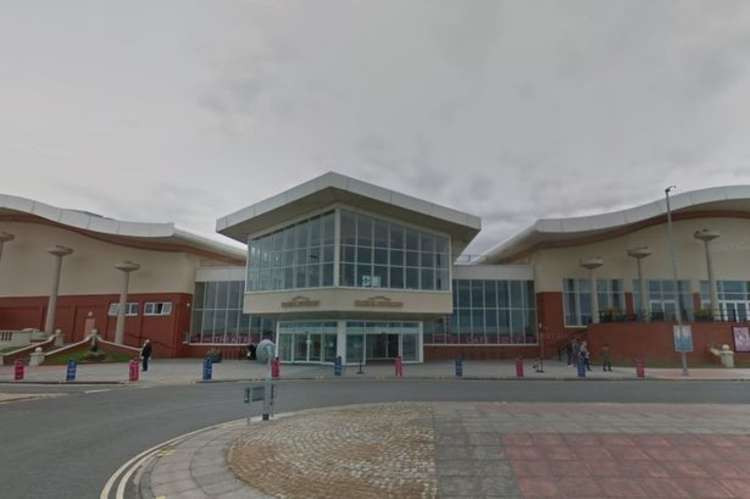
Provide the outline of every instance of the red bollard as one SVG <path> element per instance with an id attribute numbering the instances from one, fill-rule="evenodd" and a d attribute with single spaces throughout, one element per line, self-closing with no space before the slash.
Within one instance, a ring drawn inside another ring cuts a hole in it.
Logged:
<path id="1" fill-rule="evenodd" d="M 25 367 L 22 360 L 18 359 L 17 359 L 14 364 L 14 379 L 15 381 L 19 381 L 24 379 Z"/>
<path id="2" fill-rule="evenodd" d="M 636 374 L 638 378 L 645 378 L 645 369 L 643 357 L 642 358 L 636 359 Z"/>
<path id="3" fill-rule="evenodd" d="M 278 357 L 275 357 L 271 362 L 271 370 L 272 378 L 276 379 L 280 377 L 280 361 Z"/>
<path id="4" fill-rule="evenodd" d="M 524 377 L 524 368 L 523 359 L 520 357 L 518 357 L 515 363 L 516 375 L 519 379 L 520 378 Z"/>
<path id="5" fill-rule="evenodd" d="M 403 364 L 401 356 L 397 356 L 395 359 L 394 365 L 395 369 L 395 376 L 398 377 L 403 377 Z"/>
<path id="6" fill-rule="evenodd" d="M 139 380 L 140 365 L 137 359 L 132 359 L 129 363 L 129 382 L 135 382 Z"/>

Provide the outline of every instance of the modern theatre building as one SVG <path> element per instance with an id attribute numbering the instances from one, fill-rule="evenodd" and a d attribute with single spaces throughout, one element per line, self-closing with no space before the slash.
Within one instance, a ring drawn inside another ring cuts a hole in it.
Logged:
<path id="1" fill-rule="evenodd" d="M 211 348 L 236 349 L 267 336 L 276 341 L 282 362 L 331 363 L 338 355 L 349 365 L 401 357 L 406 362 L 456 358 L 555 357 L 573 334 L 589 340 L 594 354 L 606 343 L 617 361 L 627 362 L 637 357 L 668 363 L 676 361 L 671 331 L 678 309 L 693 332 L 692 362 L 712 362 L 708 346 L 727 344 L 746 362 L 742 337 L 750 307 L 750 186 L 734 186 L 684 193 L 673 197 L 673 235 L 679 272 L 678 282 L 673 281 L 665 228 L 666 208 L 663 200 L 617 212 L 585 217 L 540 220 L 519 234 L 479 256 L 458 258 L 482 228 L 478 217 L 334 173 L 329 173 L 217 220 L 216 232 L 240 243 L 220 244 L 176 229 L 170 224 L 131 224 L 71 210 L 61 210 L 12 196 L 0 196 L 0 330 L 61 329 L 66 342 L 79 339 L 94 325 L 112 339 L 118 339 L 116 322 L 124 322 L 123 342 L 134 346 L 147 337 L 155 341 L 157 356 L 196 356 Z M 57 311 L 49 322 L 50 302 Z M 128 296 L 121 314 L 122 292 Z"/>

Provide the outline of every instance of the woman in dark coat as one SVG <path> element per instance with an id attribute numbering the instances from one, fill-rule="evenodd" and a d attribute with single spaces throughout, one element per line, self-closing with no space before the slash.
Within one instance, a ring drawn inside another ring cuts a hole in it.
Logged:
<path id="1" fill-rule="evenodd" d="M 152 353 L 152 347 L 149 339 L 146 339 L 143 346 L 141 351 L 142 365 L 142 371 L 145 372 L 148 370 L 148 364 L 150 357 Z"/>

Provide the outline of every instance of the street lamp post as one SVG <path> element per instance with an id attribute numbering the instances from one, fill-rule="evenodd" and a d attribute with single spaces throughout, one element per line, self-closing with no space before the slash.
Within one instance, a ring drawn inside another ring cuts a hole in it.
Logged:
<path id="1" fill-rule="evenodd" d="M 699 240 L 703 241 L 705 249 L 709 287 L 709 293 L 711 308 L 711 313 L 713 320 L 721 320 L 721 314 L 719 308 L 717 290 L 713 270 L 711 255 L 709 247 L 709 242 L 721 236 L 718 232 L 707 229 L 703 229 L 695 232 L 694 237 Z"/>
<path id="2" fill-rule="evenodd" d="M 677 187 L 673 185 L 665 189 L 667 216 L 667 231 L 668 243 L 670 251 L 674 284 L 674 288 L 677 295 L 676 317 L 679 330 L 682 334 L 682 322 L 681 295 L 679 287 L 678 275 L 676 259 L 672 234 L 672 221 L 670 201 L 670 192 Z M 680 352 L 681 357 L 682 371 L 682 376 L 688 376 L 687 356 L 685 351 Z"/>
<path id="3" fill-rule="evenodd" d="M 651 255 L 651 250 L 647 247 L 640 247 L 628 250 L 627 254 L 631 257 L 635 258 L 637 262 L 637 270 L 639 283 L 640 299 L 640 309 L 638 313 L 646 322 L 650 322 L 650 315 L 648 312 L 648 306 L 647 287 L 643 276 L 641 260 Z"/>

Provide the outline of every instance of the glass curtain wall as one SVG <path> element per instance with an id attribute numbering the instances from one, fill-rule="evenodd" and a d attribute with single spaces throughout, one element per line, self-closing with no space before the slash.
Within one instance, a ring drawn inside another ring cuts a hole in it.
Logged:
<path id="1" fill-rule="evenodd" d="M 244 281 L 216 281 L 214 282 L 196 282 L 193 298 L 190 343 L 247 344 L 252 341 L 257 343 L 264 337 L 272 337 L 275 329 L 275 321 L 241 313 L 244 294 Z"/>
<path id="2" fill-rule="evenodd" d="M 579 279 L 565 278 L 563 282 L 563 297 L 565 320 L 566 326 L 585 326 L 592 322 L 592 292 L 590 279 Z M 617 315 L 624 313 L 625 309 L 623 281 L 619 279 L 597 279 L 597 286 L 598 302 L 600 317 L 608 314 Z"/>
<path id="3" fill-rule="evenodd" d="M 425 321 L 424 327 L 424 344 L 528 344 L 537 342 L 536 313 L 536 301 L 533 281 L 519 280 L 453 280 L 453 300 L 454 314 L 434 321 Z"/>
<path id="4" fill-rule="evenodd" d="M 341 259 L 339 285 L 348 287 L 435 290 L 449 290 L 449 243 L 447 238 L 376 218 L 346 210 L 341 210 Z"/>
<path id="5" fill-rule="evenodd" d="M 750 314 L 750 282 L 744 281 L 720 280 L 716 282 L 719 305 L 722 320 L 731 321 L 747 321 Z M 708 281 L 701 281 L 701 305 L 704 310 L 710 310 L 711 306 Z"/>
<path id="6" fill-rule="evenodd" d="M 247 289 L 253 291 L 329 287 L 333 286 L 335 216 L 334 211 L 293 224 L 277 231 L 249 241 L 248 246 Z"/>
<path id="7" fill-rule="evenodd" d="M 683 320 L 693 320 L 693 306 L 689 280 L 682 280 L 678 281 L 678 290 L 675 290 L 674 280 L 651 280 L 647 280 L 648 298 L 648 309 L 651 314 L 652 320 L 666 320 L 671 321 L 676 319 L 677 304 L 680 303 Z M 641 310 L 640 283 L 639 279 L 633 279 L 633 293 L 635 310 Z"/>

